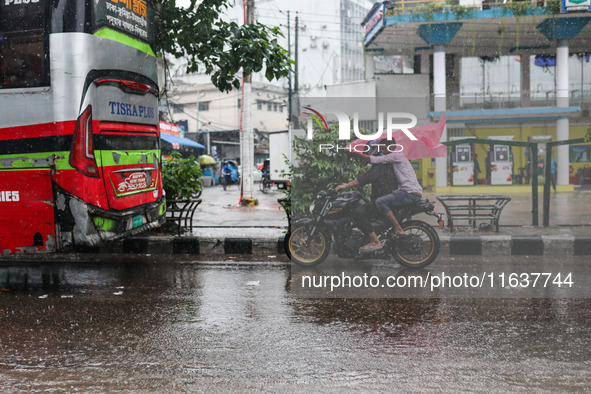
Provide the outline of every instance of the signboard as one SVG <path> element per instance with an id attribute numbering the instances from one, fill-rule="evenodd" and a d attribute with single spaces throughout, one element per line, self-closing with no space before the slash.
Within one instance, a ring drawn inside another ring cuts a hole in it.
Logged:
<path id="1" fill-rule="evenodd" d="M 591 0 L 562 0 L 562 12 L 579 11 L 591 11 Z"/>
<path id="2" fill-rule="evenodd" d="M 364 44 L 365 46 L 369 45 L 378 34 L 382 31 L 384 27 L 385 13 L 385 6 L 383 3 L 374 5 L 374 10 L 370 14 L 363 25 L 365 29 L 365 35 Z"/>
<path id="3" fill-rule="evenodd" d="M 114 29 L 131 35 L 145 42 L 153 42 L 154 38 L 154 30 L 153 25 L 154 9 L 149 0 L 98 0 L 93 2 L 95 13 L 95 25 L 97 28 L 102 27 L 109 27 Z"/>
<path id="4" fill-rule="evenodd" d="M 177 124 L 180 128 L 181 137 L 182 136 L 184 136 L 188 131 L 188 120 L 181 120 L 177 122 Z"/>
<path id="5" fill-rule="evenodd" d="M 177 137 L 181 137 L 181 129 L 179 125 L 162 121 L 161 120 L 159 124 L 161 133 L 165 133 L 177 136 Z"/>

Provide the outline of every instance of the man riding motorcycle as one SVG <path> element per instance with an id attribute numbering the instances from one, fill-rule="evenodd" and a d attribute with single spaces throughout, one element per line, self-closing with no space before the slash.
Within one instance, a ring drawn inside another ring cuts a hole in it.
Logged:
<path id="1" fill-rule="evenodd" d="M 372 189 L 371 198 L 372 204 L 366 205 L 359 205 L 353 212 L 355 220 L 359 228 L 370 240 L 369 244 L 362 247 L 359 252 L 364 253 L 381 249 L 382 245 L 376 233 L 372 229 L 370 221 L 370 216 L 375 216 L 376 208 L 376 201 L 380 198 L 389 195 L 392 191 L 397 189 L 398 185 L 392 164 L 373 164 L 370 170 L 360 175 L 351 182 L 339 185 L 334 189 L 337 191 L 354 187 L 370 184 Z M 382 155 L 381 150 L 376 141 L 371 141 L 368 145 L 370 148 L 370 155 Z"/>
<path id="2" fill-rule="evenodd" d="M 377 143 L 377 148 L 380 154 L 365 155 L 355 150 L 351 151 L 363 160 L 369 161 L 372 165 L 387 164 L 392 166 L 398 186 L 389 193 L 378 198 L 374 202 L 379 210 L 393 226 L 395 232 L 393 235 L 397 237 L 404 235 L 404 230 L 400 225 L 391 209 L 398 208 L 418 202 L 422 196 L 422 188 L 418 180 L 410 162 L 392 139 L 389 143 Z M 374 232 L 367 235 L 370 239 L 370 243 L 361 248 L 360 252 L 365 253 L 372 252 L 381 249 L 382 245 Z"/>

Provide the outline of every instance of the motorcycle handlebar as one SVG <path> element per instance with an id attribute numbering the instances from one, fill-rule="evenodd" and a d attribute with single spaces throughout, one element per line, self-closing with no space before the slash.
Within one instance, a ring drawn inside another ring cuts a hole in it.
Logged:
<path id="1" fill-rule="evenodd" d="M 328 196 L 332 197 L 337 195 L 339 193 L 333 188 L 331 187 L 325 190 L 320 190 L 318 193 L 319 196 Z"/>

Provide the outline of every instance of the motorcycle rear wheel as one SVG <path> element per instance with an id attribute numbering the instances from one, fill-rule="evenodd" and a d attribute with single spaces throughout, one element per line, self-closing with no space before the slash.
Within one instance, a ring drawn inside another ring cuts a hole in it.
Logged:
<path id="1" fill-rule="evenodd" d="M 309 227 L 305 226 L 299 226 L 292 229 L 292 231 L 286 236 L 287 244 L 286 248 L 290 257 L 292 262 L 302 266 L 314 266 L 323 262 L 327 257 L 330 252 L 331 242 L 331 237 L 329 233 L 323 230 L 318 230 L 311 241 L 308 236 Z"/>
<path id="2" fill-rule="evenodd" d="M 401 224 L 405 235 L 400 239 L 395 241 L 391 241 L 391 255 L 397 262 L 403 266 L 411 268 L 422 268 L 432 263 L 438 255 L 440 247 L 440 242 L 439 237 L 435 230 L 428 224 L 424 222 L 416 220 L 412 220 Z"/>

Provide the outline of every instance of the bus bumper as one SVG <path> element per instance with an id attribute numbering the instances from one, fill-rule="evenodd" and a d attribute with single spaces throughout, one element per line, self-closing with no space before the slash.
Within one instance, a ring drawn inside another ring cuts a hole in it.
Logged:
<path id="1" fill-rule="evenodd" d="M 145 204 L 131 209 L 118 211 L 101 209 L 84 202 L 55 185 L 56 189 L 55 198 L 56 232 L 57 252 L 80 247 L 96 247 L 107 241 L 116 240 L 140 233 L 144 231 L 158 227 L 165 222 L 166 206 L 165 198 L 161 197 L 154 202 Z"/>

